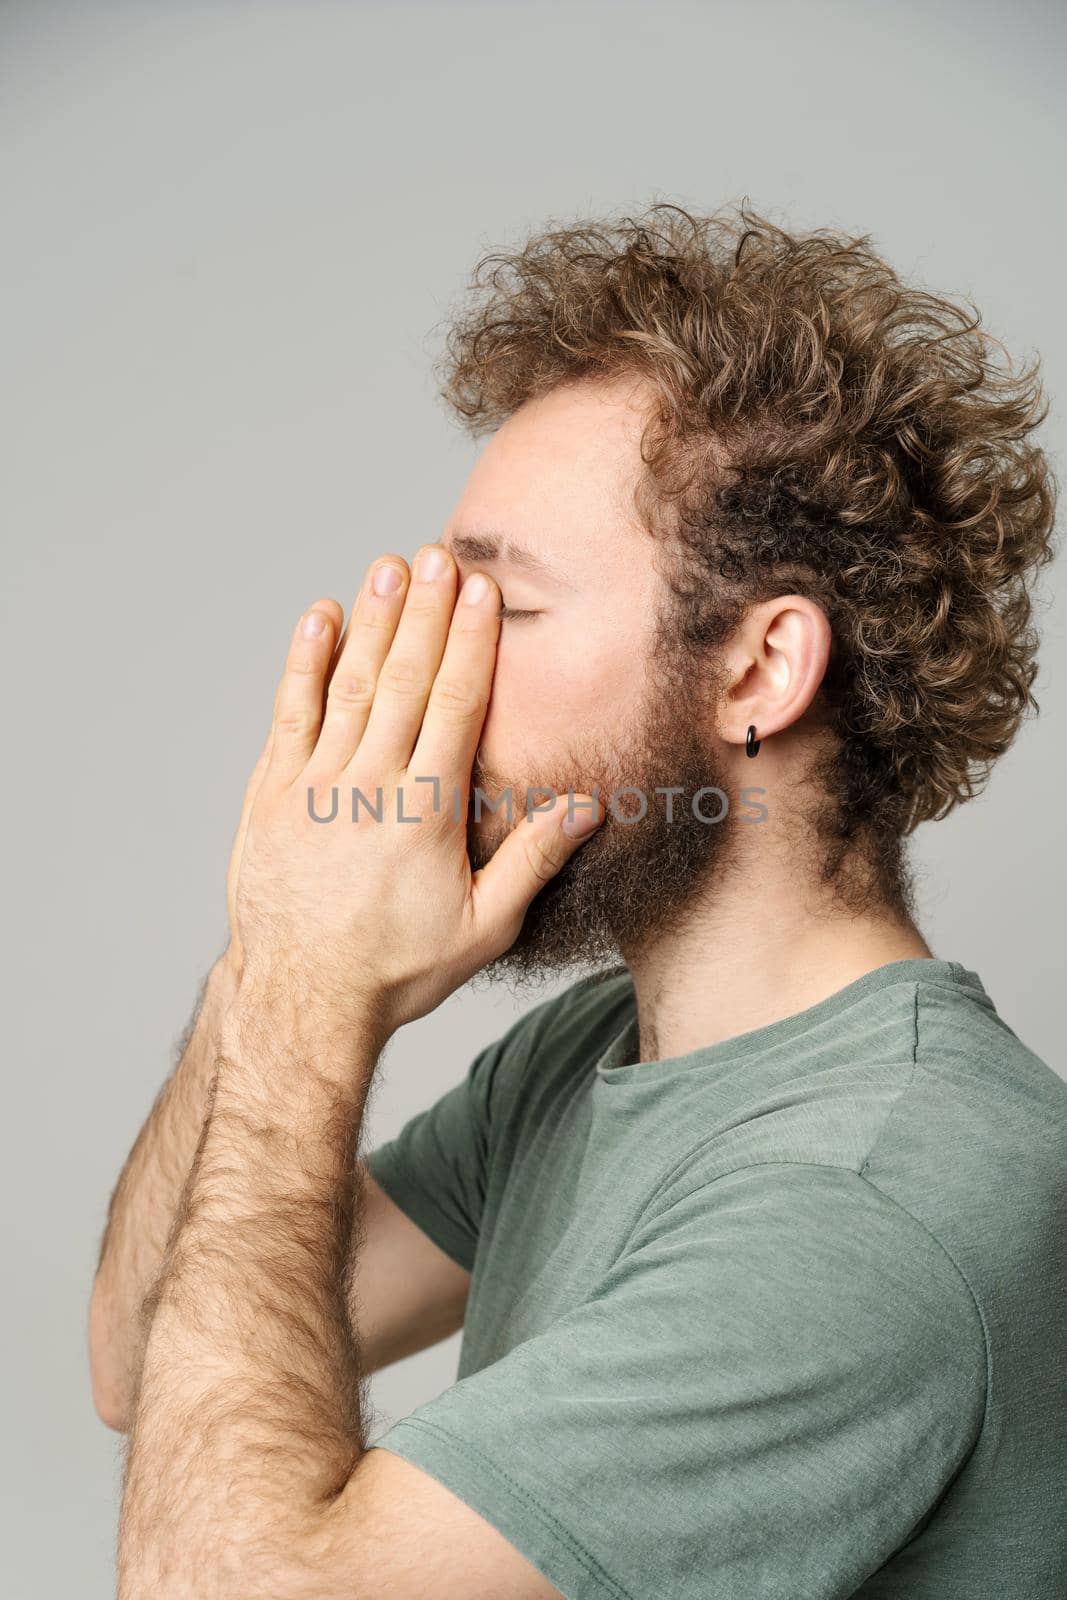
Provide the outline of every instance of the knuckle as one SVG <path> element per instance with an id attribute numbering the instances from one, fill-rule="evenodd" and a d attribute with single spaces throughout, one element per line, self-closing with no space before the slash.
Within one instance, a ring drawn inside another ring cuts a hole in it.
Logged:
<path id="1" fill-rule="evenodd" d="M 427 784 L 409 782 L 402 785 L 399 789 L 404 815 L 408 817 L 417 817 L 423 822 L 430 822 L 441 815 L 442 807 L 440 802 L 435 803 L 434 786 Z"/>
<path id="2" fill-rule="evenodd" d="M 418 618 L 435 616 L 444 609 L 446 597 L 442 586 L 431 585 L 428 592 L 420 588 L 410 589 L 405 611 L 408 616 Z"/>
<path id="3" fill-rule="evenodd" d="M 383 670 L 380 681 L 382 685 L 389 693 L 402 696 L 411 694 L 422 689 L 424 680 L 423 673 L 419 665 L 413 661 L 402 659 L 388 662 Z"/>
<path id="4" fill-rule="evenodd" d="M 370 679 L 351 672 L 343 672 L 336 675 L 332 681 L 328 693 L 328 703 L 347 709 L 361 709 L 370 705 L 374 697 L 375 685 Z"/>
<path id="5" fill-rule="evenodd" d="M 470 686 L 453 679 L 445 679 L 436 681 L 430 699 L 430 705 L 434 711 L 448 717 L 459 719 L 467 719 L 473 717 L 480 708 L 480 698 Z"/>
<path id="6" fill-rule="evenodd" d="M 321 665 L 315 657 L 299 650 L 290 658 L 289 667 L 289 672 L 298 677 L 311 676 L 321 672 Z"/>
<path id="7" fill-rule="evenodd" d="M 307 775 L 305 779 L 305 790 L 308 812 L 317 820 L 332 819 L 337 814 L 339 803 L 339 791 L 336 782 L 322 777 Z"/>
<path id="8" fill-rule="evenodd" d="M 392 634 L 395 630 L 395 621 L 388 615 L 360 613 L 355 620 L 355 626 L 359 631 L 369 635 L 378 634 Z"/>
<path id="9" fill-rule="evenodd" d="M 297 708 L 287 708 L 279 711 L 275 725 L 277 733 L 286 737 L 303 736 L 311 733 L 317 725 L 317 718 L 308 711 Z"/>
<path id="10" fill-rule="evenodd" d="M 533 872 L 542 883 L 546 883 L 556 875 L 557 869 L 557 863 L 543 840 L 535 838 L 528 848 L 528 858 Z"/>
<path id="11" fill-rule="evenodd" d="M 458 607 L 451 622 L 450 630 L 453 634 L 466 635 L 482 633 L 491 629 L 495 621 L 493 612 L 486 607 L 480 605 Z"/>

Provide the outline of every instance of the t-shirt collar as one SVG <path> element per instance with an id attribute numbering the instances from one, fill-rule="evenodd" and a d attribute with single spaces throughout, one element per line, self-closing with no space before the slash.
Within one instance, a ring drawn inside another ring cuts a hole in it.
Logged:
<path id="1" fill-rule="evenodd" d="M 936 958 L 910 958 L 882 964 L 824 999 L 792 1015 L 713 1044 L 701 1046 L 682 1055 L 644 1062 L 637 1059 L 640 1033 L 632 994 L 625 1019 L 595 1063 L 596 1074 L 607 1083 L 620 1083 L 672 1068 L 723 1062 L 771 1048 L 835 1016 L 872 993 L 896 984 L 922 982 L 968 988 L 974 999 L 991 1007 L 992 1003 L 977 973 L 956 963 Z"/>

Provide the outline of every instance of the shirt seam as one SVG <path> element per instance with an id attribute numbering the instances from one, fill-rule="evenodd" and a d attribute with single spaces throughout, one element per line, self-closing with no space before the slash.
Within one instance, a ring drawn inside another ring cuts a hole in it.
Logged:
<path id="1" fill-rule="evenodd" d="M 912 1017 L 911 1067 L 906 1083 L 902 1085 L 872 1142 L 857 1175 L 863 1176 L 873 1151 L 901 1098 L 910 1088 L 915 1076 L 916 1066 L 917 1014 L 917 993 L 913 996 Z M 634 1223 L 635 1232 L 646 1219 L 659 1197 L 686 1164 L 717 1135 L 700 1140 L 687 1151 L 661 1180 L 652 1194 L 648 1196 Z M 857 1172 L 856 1168 L 837 1162 L 782 1162 L 757 1162 L 745 1164 L 755 1166 L 772 1164 L 818 1166 L 848 1171 Z M 683 1199 L 706 1185 L 698 1183 L 693 1189 L 685 1191 L 678 1199 Z M 907 980 L 917 992 L 916 979 Z M 740 1171 L 744 1168 L 735 1168 L 730 1171 Z M 900 986 L 892 983 L 888 988 Z M 727 1172 L 718 1177 L 729 1176 Z M 716 1182 L 718 1178 L 708 1181 Z"/>
<path id="2" fill-rule="evenodd" d="M 858 1170 L 839 1162 L 795 1162 L 786 1160 L 747 1163 L 688 1191 L 678 1199 L 684 1199 L 724 1177 L 760 1166 L 781 1165 L 808 1166 L 855 1173 L 858 1178 L 916 1224 L 922 1230 L 949 1262 L 966 1291 L 975 1312 L 982 1335 L 985 1376 L 982 1420 L 974 1441 L 955 1476 L 962 1472 L 978 1447 L 987 1426 L 993 1382 L 992 1345 L 987 1320 L 968 1276 L 943 1241 L 904 1205 L 868 1175 L 875 1152 L 882 1143 L 894 1115 L 913 1087 L 920 1072 L 927 1071 L 920 1061 L 920 988 L 941 987 L 911 979 L 913 985 L 912 1014 L 911 1069 L 868 1147 L 867 1153 Z M 661 1183 L 635 1223 L 635 1231 L 644 1219 L 652 1203 L 668 1184 L 671 1177 L 700 1146 L 698 1145 L 684 1157 Z"/>
<path id="3" fill-rule="evenodd" d="M 839 1011 L 825 1017 L 815 1019 L 781 1042 L 796 1043 L 830 1020 L 836 1020 L 855 1007 L 860 1006 L 877 995 L 885 995 L 897 988 L 922 986 L 928 988 L 943 989 L 956 987 L 930 978 L 898 977 L 876 988 L 873 988 L 858 996 Z M 758 1054 L 759 1050 L 754 1046 L 752 1049 L 739 1049 L 732 1055 L 725 1054 L 716 1058 L 719 1065 L 725 1066 L 748 1059 L 751 1055 Z M 612 1071 L 626 1071 L 638 1063 L 624 1063 Z M 958 967 L 959 963 L 948 963 L 954 969 Z M 608 1043 L 612 1043 L 621 1035 L 617 1034 Z M 632 1026 L 634 1021 L 632 1017 L 627 1026 Z M 977 991 L 968 990 L 971 994 Z M 777 1026 L 771 1023 L 768 1027 Z M 961 983 L 959 987 L 967 987 Z"/>
<path id="4" fill-rule="evenodd" d="M 972 1444 L 960 1465 L 952 1481 L 962 1472 L 981 1442 L 988 1420 L 992 1382 L 991 1341 L 987 1321 L 969 1278 L 945 1244 L 925 1223 L 878 1183 L 854 1167 L 837 1162 L 795 1161 L 783 1158 L 770 1161 L 746 1163 L 689 1190 L 683 1198 L 688 1198 L 705 1188 L 709 1188 L 726 1178 L 763 1167 L 789 1166 L 846 1173 L 856 1178 L 903 1215 L 908 1217 L 933 1243 L 945 1258 L 964 1287 L 981 1331 L 985 1374 L 982 1420 Z M 624 1248 L 613 1265 L 626 1253 Z"/>
<path id="5" fill-rule="evenodd" d="M 877 1132 L 873 1137 L 863 1162 L 858 1170 L 858 1176 L 864 1178 L 870 1165 L 873 1154 L 884 1136 L 887 1128 L 897 1110 L 914 1083 L 918 1068 L 919 1010 L 919 984 L 915 982 L 912 1004 L 911 1070 L 905 1082 L 898 1091 Z"/>
<path id="6" fill-rule="evenodd" d="M 974 1440 L 949 1484 L 945 1486 L 942 1496 L 946 1494 L 972 1458 L 984 1436 L 989 1414 L 992 1379 L 992 1364 L 991 1343 L 987 1321 L 969 1278 L 946 1245 L 925 1223 L 879 1184 L 861 1172 L 858 1176 L 863 1183 L 877 1193 L 896 1209 L 911 1219 L 933 1243 L 950 1264 L 955 1274 L 964 1286 L 981 1330 L 984 1362 L 984 1386 L 982 1419 Z"/>
<path id="7" fill-rule="evenodd" d="M 634 1596 L 607 1573 L 592 1554 L 556 1517 L 530 1489 L 516 1480 L 496 1461 L 483 1452 L 472 1449 L 469 1444 L 439 1424 L 420 1417 L 410 1416 L 399 1421 L 394 1427 L 422 1429 L 441 1436 L 459 1456 L 468 1460 L 480 1471 L 489 1471 L 503 1480 L 519 1503 L 532 1507 L 571 1556 L 584 1566 L 592 1578 L 605 1587 L 612 1600 L 634 1600 Z"/>
<path id="8" fill-rule="evenodd" d="M 986 1317 L 968 1275 L 944 1242 L 918 1217 L 867 1174 L 875 1151 L 883 1139 L 893 1115 L 904 1096 L 913 1086 L 920 1071 L 926 1074 L 927 1070 L 919 1058 L 921 1038 L 919 990 L 923 985 L 917 981 L 913 1014 L 913 1070 L 900 1092 L 871 1145 L 857 1176 L 917 1224 L 943 1253 L 966 1288 L 981 1328 L 985 1363 L 985 1386 L 982 1421 L 973 1444 L 955 1476 L 962 1472 L 984 1436 L 989 1416 L 993 1382 L 992 1343 Z"/>
<path id="9" fill-rule="evenodd" d="M 884 1138 L 892 1118 L 914 1085 L 920 1071 L 927 1071 L 920 1061 L 920 989 L 944 987 L 919 980 L 909 980 L 913 985 L 912 1014 L 911 1069 L 869 1145 L 867 1154 L 858 1169 L 839 1162 L 797 1162 L 785 1160 L 748 1163 L 686 1191 L 678 1200 L 684 1199 L 725 1177 L 760 1166 L 782 1165 L 815 1167 L 852 1173 L 920 1227 L 943 1254 L 964 1286 L 975 1312 L 982 1335 L 985 1370 L 985 1385 L 982 1420 L 973 1444 L 959 1468 L 961 1473 L 984 1435 L 988 1421 L 993 1380 L 992 1343 L 986 1318 L 969 1278 L 943 1241 L 906 1207 L 868 1175 L 873 1156 Z M 669 1183 L 671 1177 L 702 1146 L 698 1144 L 674 1167 L 647 1202 L 635 1224 L 634 1231 L 641 1225 L 655 1199 Z M 625 1253 L 625 1246 L 616 1261 Z"/>
<path id="10" fill-rule="evenodd" d="M 794 1166 L 846 1173 L 855 1178 L 918 1227 L 948 1262 L 954 1275 L 963 1285 L 981 1331 L 985 1374 L 982 1418 L 973 1440 L 952 1477 L 943 1487 L 938 1503 L 942 1503 L 971 1462 L 982 1440 L 988 1420 L 992 1377 L 990 1338 L 986 1319 L 967 1275 L 945 1244 L 921 1219 L 872 1179 L 842 1163 L 779 1161 L 749 1163 L 698 1186 L 690 1194 L 718 1183 L 721 1178 L 767 1166 Z M 534 1509 L 568 1552 L 586 1568 L 594 1579 L 604 1585 L 613 1600 L 635 1600 L 631 1592 L 622 1588 L 589 1552 L 530 1489 L 518 1482 L 488 1454 L 471 1448 L 469 1444 L 438 1423 L 412 1415 L 394 1426 L 420 1428 L 441 1436 L 459 1456 L 468 1460 L 480 1471 L 488 1470 L 503 1480 L 520 1505 L 527 1504 Z"/>

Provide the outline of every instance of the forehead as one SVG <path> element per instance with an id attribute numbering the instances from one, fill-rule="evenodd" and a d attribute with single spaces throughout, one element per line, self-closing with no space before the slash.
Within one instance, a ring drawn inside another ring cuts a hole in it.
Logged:
<path id="1" fill-rule="evenodd" d="M 649 561 L 649 539 L 636 514 L 632 497 L 641 471 L 640 439 L 648 414 L 649 394 L 631 378 L 625 382 L 568 384 L 520 407 L 487 441 L 463 489 L 442 538 L 469 565 L 498 549 L 504 560 L 510 542 L 552 570 L 546 574 L 520 557 L 509 562 L 517 570 L 576 582 L 610 562 L 625 564 Z"/>

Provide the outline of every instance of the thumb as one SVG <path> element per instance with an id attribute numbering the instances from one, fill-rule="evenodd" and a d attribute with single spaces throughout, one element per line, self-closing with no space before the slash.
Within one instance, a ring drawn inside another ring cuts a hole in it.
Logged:
<path id="1" fill-rule="evenodd" d="M 537 892 L 547 883 L 603 821 L 603 804 L 587 795 L 561 796 L 551 810 L 539 811 L 517 823 L 486 866 L 473 874 L 472 889 L 476 918 L 487 938 L 502 950 L 517 937 L 525 912 Z"/>

